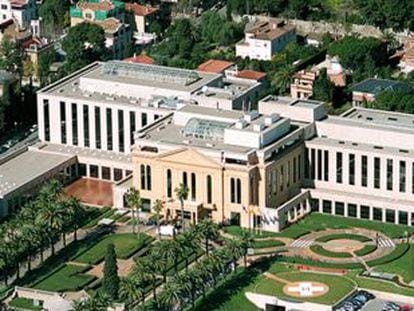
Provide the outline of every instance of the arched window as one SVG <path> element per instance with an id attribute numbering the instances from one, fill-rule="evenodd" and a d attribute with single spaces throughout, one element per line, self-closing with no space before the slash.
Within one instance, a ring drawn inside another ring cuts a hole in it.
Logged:
<path id="1" fill-rule="evenodd" d="M 195 173 L 191 173 L 191 197 L 192 201 L 195 201 L 196 199 L 196 189 L 197 191 L 196 184 L 196 177 Z"/>
<path id="2" fill-rule="evenodd" d="M 187 172 L 183 172 L 182 177 L 182 183 L 188 187 L 188 181 Z"/>
<path id="3" fill-rule="evenodd" d="M 141 185 L 141 189 L 145 189 L 146 188 L 145 185 L 146 180 L 145 175 L 146 177 L 145 168 L 145 167 L 142 163 L 140 166 L 140 175 Z"/>
<path id="4" fill-rule="evenodd" d="M 235 191 L 236 193 L 235 184 L 235 180 L 236 179 L 232 178 L 230 180 L 230 202 L 232 203 L 236 203 L 236 196 Z"/>
<path id="5" fill-rule="evenodd" d="M 212 178 L 209 174 L 206 179 L 207 191 L 207 203 L 210 204 L 212 203 Z"/>
<path id="6" fill-rule="evenodd" d="M 147 164 L 146 171 L 147 186 L 146 184 L 147 187 L 146 190 L 151 190 L 152 186 L 151 188 L 151 167 L 148 165 Z"/>
<path id="7" fill-rule="evenodd" d="M 236 203 L 241 204 L 241 199 L 242 195 L 241 190 L 241 181 L 238 177 L 237 179 L 237 180 L 236 195 L 237 193 L 236 199 Z"/>
<path id="8" fill-rule="evenodd" d="M 170 198 L 172 197 L 172 174 L 170 169 L 167 169 L 166 175 L 167 187 L 167 197 Z"/>

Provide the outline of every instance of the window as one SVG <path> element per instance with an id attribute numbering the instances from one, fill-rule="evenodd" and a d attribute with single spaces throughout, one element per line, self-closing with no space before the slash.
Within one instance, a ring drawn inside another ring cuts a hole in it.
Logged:
<path id="1" fill-rule="evenodd" d="M 336 155 L 336 179 L 337 183 L 342 183 L 342 154 L 341 152 L 337 152 Z"/>
<path id="2" fill-rule="evenodd" d="M 317 163 L 318 167 L 317 172 L 317 178 L 318 180 L 322 180 L 322 150 L 317 150 Z"/>
<path id="3" fill-rule="evenodd" d="M 360 217 L 363 219 L 370 219 L 370 207 L 365 205 L 361 205 L 360 208 Z"/>
<path id="4" fill-rule="evenodd" d="M 362 156 L 361 159 L 361 186 L 366 187 L 367 187 L 367 182 L 368 178 L 367 177 L 367 173 L 368 165 L 367 156 Z"/>
<path id="5" fill-rule="evenodd" d="M 107 132 L 107 149 L 110 151 L 114 150 L 113 149 L 113 144 L 112 125 L 112 111 L 110 108 L 106 108 L 106 114 Z"/>
<path id="6" fill-rule="evenodd" d="M 322 205 L 322 209 L 323 213 L 331 214 L 332 212 L 332 202 L 327 200 L 323 200 Z"/>
<path id="7" fill-rule="evenodd" d="M 184 185 L 188 187 L 188 181 L 187 172 L 183 172 L 182 177 L 182 182 Z"/>
<path id="8" fill-rule="evenodd" d="M 167 196 L 168 198 L 172 198 L 172 173 L 170 169 L 167 169 L 166 175 L 167 185 Z"/>
<path id="9" fill-rule="evenodd" d="M 355 155 L 353 154 L 349 154 L 349 184 L 351 185 L 355 185 Z"/>
<path id="10" fill-rule="evenodd" d="M 309 150 L 307 147 L 305 150 L 305 178 L 308 179 L 309 179 L 310 176 L 309 172 L 310 168 L 308 167 L 310 166 L 309 159 Z M 300 165 L 299 166 L 300 168 Z"/>
<path id="11" fill-rule="evenodd" d="M 194 201 L 196 200 L 196 189 L 197 191 L 196 184 L 196 177 L 195 173 L 191 173 L 191 200 Z"/>
<path id="12" fill-rule="evenodd" d="M 79 176 L 87 176 L 87 173 L 86 164 L 80 163 L 79 162 L 78 167 Z"/>
<path id="13" fill-rule="evenodd" d="M 89 166 L 90 170 L 90 177 L 94 178 L 98 178 L 99 176 L 98 170 L 98 166 L 94 165 L 91 165 Z"/>
<path id="14" fill-rule="evenodd" d="M 119 147 L 119 151 L 121 152 L 125 152 L 125 145 L 124 126 L 124 113 L 122 110 L 118 110 L 118 133 Z"/>
<path id="15" fill-rule="evenodd" d="M 393 191 L 393 160 L 391 159 L 387 159 L 387 190 Z"/>
<path id="16" fill-rule="evenodd" d="M 101 121 L 100 117 L 101 117 L 100 111 L 100 107 L 95 107 L 95 129 L 96 147 L 97 149 L 101 149 L 102 148 L 101 139 Z"/>
<path id="17" fill-rule="evenodd" d="M 313 198 L 311 198 L 310 203 L 311 207 L 311 211 L 319 211 L 319 199 Z"/>
<path id="18" fill-rule="evenodd" d="M 78 128 L 77 109 L 77 105 L 76 103 L 72 103 L 71 107 L 72 109 L 72 144 L 76 146 L 78 145 Z"/>
<path id="19" fill-rule="evenodd" d="M 383 219 L 383 212 L 381 208 L 375 207 L 373 209 L 373 219 L 377 221 L 382 221 Z"/>
<path id="20" fill-rule="evenodd" d="M 235 203 L 241 204 L 241 198 L 242 194 L 241 185 L 241 180 L 238 178 L 236 181 L 236 187 L 237 193 L 236 200 L 237 202 Z"/>
<path id="21" fill-rule="evenodd" d="M 401 225 L 408 225 L 408 213 L 403 211 L 399 211 L 398 214 L 398 223 Z"/>
<path id="22" fill-rule="evenodd" d="M 142 127 L 146 126 L 148 122 L 147 115 L 147 113 L 141 113 L 141 115 Z"/>
<path id="23" fill-rule="evenodd" d="M 43 106 L 44 128 L 44 133 L 45 141 L 50 141 L 50 118 L 49 105 L 49 101 L 46 99 L 45 98 L 43 102 Z"/>
<path id="24" fill-rule="evenodd" d="M 399 164 L 399 181 L 400 179 L 399 186 L 399 191 L 402 192 L 406 192 L 406 162 L 404 161 L 400 161 Z"/>
<path id="25" fill-rule="evenodd" d="M 141 189 L 146 189 L 146 178 L 145 165 L 141 164 L 140 167 L 140 175 L 141 185 Z"/>
<path id="26" fill-rule="evenodd" d="M 85 147 L 89 147 L 90 146 L 89 127 L 89 108 L 87 105 L 83 105 L 83 114 L 84 132 L 84 145 Z"/>
<path id="27" fill-rule="evenodd" d="M 110 180 L 111 178 L 110 168 L 108 167 L 103 167 L 101 168 L 102 172 L 102 179 L 106 180 Z"/>
<path id="28" fill-rule="evenodd" d="M 146 177 L 147 185 L 146 183 L 147 188 L 145 189 L 150 190 L 152 189 L 151 174 L 151 168 L 148 164 L 146 167 Z"/>
<path id="29" fill-rule="evenodd" d="M 8 7 L 6 6 L 8 5 L 2 4 L 1 7 L 2 10 L 7 10 Z"/>
<path id="30" fill-rule="evenodd" d="M 207 193 L 207 203 L 210 204 L 212 203 L 212 178 L 209 174 L 206 179 Z"/>
<path id="31" fill-rule="evenodd" d="M 156 114 L 154 116 L 154 121 L 160 118 L 160 115 Z"/>
<path id="32" fill-rule="evenodd" d="M 386 222 L 389 223 L 395 223 L 395 211 L 390 209 L 386 209 Z"/>
<path id="33" fill-rule="evenodd" d="M 342 202 L 335 202 L 335 214 L 337 215 L 344 216 L 345 214 L 345 210 L 344 203 Z"/>
<path id="34" fill-rule="evenodd" d="M 325 150 L 324 153 L 324 179 L 325 181 L 329 181 L 329 154 L 328 150 Z"/>
<path id="35" fill-rule="evenodd" d="M 234 203 L 241 204 L 241 180 L 238 178 L 231 178 L 230 181 L 230 197 L 231 203 Z"/>
<path id="36" fill-rule="evenodd" d="M 348 217 L 357 217 L 357 205 L 355 204 L 348 204 Z"/>
<path id="37" fill-rule="evenodd" d="M 316 179 L 315 178 L 315 163 L 316 165 L 315 158 L 315 149 L 311 149 L 311 173 L 310 175 L 312 180 Z"/>
<path id="38" fill-rule="evenodd" d="M 60 118 L 61 136 L 61 142 L 62 144 L 66 144 L 67 142 L 66 123 L 66 106 L 65 102 L 61 101 L 60 104 Z"/>
<path id="39" fill-rule="evenodd" d="M 380 158 L 376 157 L 374 159 L 374 188 L 379 189 L 380 187 Z"/>
<path id="40" fill-rule="evenodd" d="M 132 146 L 134 143 L 134 133 L 136 130 L 136 116 L 134 111 L 130 111 L 129 115 L 130 121 L 130 140 Z"/>
<path id="41" fill-rule="evenodd" d="M 123 177 L 123 173 L 122 169 L 115 168 L 114 171 L 114 180 L 117 181 L 121 180 Z"/>

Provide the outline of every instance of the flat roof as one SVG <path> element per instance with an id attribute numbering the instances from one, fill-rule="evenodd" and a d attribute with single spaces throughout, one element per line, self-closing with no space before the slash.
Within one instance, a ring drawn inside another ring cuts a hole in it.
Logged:
<path id="1" fill-rule="evenodd" d="M 358 121 L 363 122 L 367 124 L 371 123 L 379 125 L 396 127 L 414 129 L 414 115 L 410 114 L 395 112 L 386 111 L 373 109 L 368 109 L 356 107 L 347 111 L 340 116 L 346 119 L 350 119 Z"/>
<path id="2" fill-rule="evenodd" d="M 245 114 L 241 111 L 231 110 L 215 109 L 207 107 L 200 106 L 194 105 L 187 105 L 185 106 L 178 111 L 182 112 L 199 114 L 206 115 L 216 117 L 220 117 L 224 118 L 235 119 L 235 121 L 240 118 Z"/>
<path id="3" fill-rule="evenodd" d="M 14 157 L 0 165 L 0 198 L 2 198 L 23 186 L 40 177 L 46 174 L 52 170 L 64 164 L 70 160 L 75 158 L 75 155 L 71 154 L 56 154 L 43 152 L 41 151 L 29 150 Z"/>
<path id="4" fill-rule="evenodd" d="M 408 84 L 400 81 L 384 79 L 370 78 L 358 83 L 352 87 L 352 91 L 357 92 L 362 92 L 366 93 L 377 94 L 383 91 L 387 91 L 388 90 L 393 91 L 410 92 L 412 87 Z"/>

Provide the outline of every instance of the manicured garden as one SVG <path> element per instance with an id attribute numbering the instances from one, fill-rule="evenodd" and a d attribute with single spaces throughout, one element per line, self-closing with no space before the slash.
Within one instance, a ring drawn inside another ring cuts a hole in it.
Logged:
<path id="1" fill-rule="evenodd" d="M 116 234 L 107 236 L 102 238 L 99 242 L 89 249 L 80 254 L 76 258 L 72 259 L 77 262 L 91 264 L 96 264 L 103 260 L 105 255 L 106 248 L 108 244 L 113 243 L 115 246 L 115 250 L 118 258 L 122 259 L 126 259 L 130 257 L 152 241 L 152 238 L 148 236 L 143 234 L 138 236 L 131 233 L 126 233 L 124 234 Z"/>
<path id="2" fill-rule="evenodd" d="M 97 278 L 93 276 L 85 274 L 83 273 L 90 269 L 89 265 L 84 266 L 71 264 L 63 264 L 62 267 L 50 275 L 41 280 L 37 283 L 34 284 L 33 288 L 42 290 L 51 291 L 55 291 L 59 292 L 79 290 L 83 288 Z"/>
<path id="3" fill-rule="evenodd" d="M 337 234 L 330 234 L 322 236 L 316 239 L 317 242 L 327 242 L 335 240 L 353 240 L 361 242 L 364 242 L 373 241 L 369 238 L 361 235 L 355 234 L 343 233 L 339 233 Z"/>
<path id="4" fill-rule="evenodd" d="M 401 257 L 391 262 L 381 265 L 375 267 L 375 271 L 396 274 L 400 275 L 404 281 L 404 282 L 409 283 L 414 280 L 414 245 L 410 245 L 409 250 L 404 253 Z"/>
<path id="5" fill-rule="evenodd" d="M 17 297 L 15 298 L 9 302 L 9 306 L 13 308 L 19 309 L 30 310 L 40 311 L 44 309 L 42 307 L 41 305 L 35 306 L 34 304 L 34 300 L 21 297 Z"/>
<path id="6" fill-rule="evenodd" d="M 352 256 L 352 254 L 348 252 L 338 252 L 330 251 L 326 249 L 321 245 L 317 244 L 315 244 L 310 247 L 311 251 L 318 255 L 325 256 L 323 257 L 342 258 L 351 258 Z"/>
<path id="7" fill-rule="evenodd" d="M 259 249 L 269 248 L 276 247 L 280 247 L 286 245 L 282 241 L 270 239 L 265 239 L 267 240 L 254 240 L 252 244 L 252 248 Z"/>

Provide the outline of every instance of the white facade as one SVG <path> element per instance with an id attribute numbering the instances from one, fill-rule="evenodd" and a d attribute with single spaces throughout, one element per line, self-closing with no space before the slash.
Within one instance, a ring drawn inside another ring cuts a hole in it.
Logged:
<path id="1" fill-rule="evenodd" d="M 10 19 L 12 19 L 16 21 L 20 27 L 25 28 L 30 27 L 30 21 L 36 18 L 36 0 L 0 0 L 0 23 Z"/>

